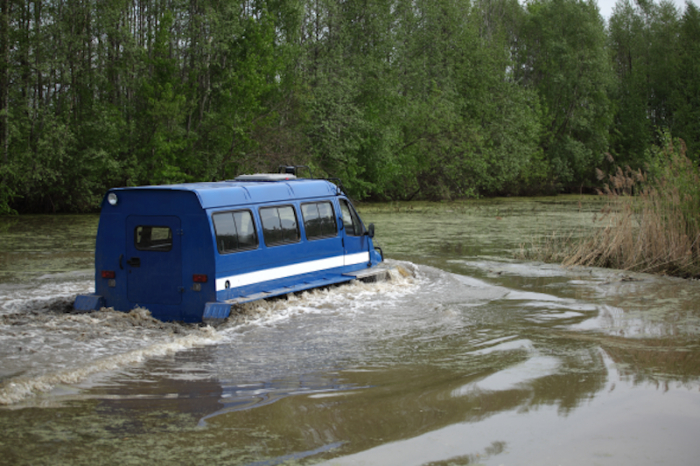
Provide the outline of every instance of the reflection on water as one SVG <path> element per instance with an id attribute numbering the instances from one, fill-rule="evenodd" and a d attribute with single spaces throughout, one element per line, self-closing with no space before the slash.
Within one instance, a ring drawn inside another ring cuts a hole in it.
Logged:
<path id="1" fill-rule="evenodd" d="M 158 323 L 141 311 L 126 314 L 104 311 L 87 315 L 65 314 L 71 296 L 91 288 L 90 272 L 81 278 L 57 255 L 39 289 L 32 284 L 40 267 L 34 264 L 26 275 L 5 276 L 0 295 L 0 391 L 1 457 L 12 464 L 144 463 L 264 465 L 322 463 L 332 465 L 607 464 L 692 463 L 700 450 L 693 438 L 700 420 L 699 282 L 623 272 L 512 261 L 512 252 L 534 235 L 547 233 L 545 225 L 560 224 L 575 234 L 591 227 L 595 203 L 514 200 L 432 205 L 424 204 L 371 206 L 363 208 L 365 220 L 377 224 L 377 240 L 406 273 L 381 284 L 353 284 L 250 305 L 220 328 Z M 19 219 L 7 230 L 32 230 Z M 64 247 L 45 238 L 40 243 Z"/>

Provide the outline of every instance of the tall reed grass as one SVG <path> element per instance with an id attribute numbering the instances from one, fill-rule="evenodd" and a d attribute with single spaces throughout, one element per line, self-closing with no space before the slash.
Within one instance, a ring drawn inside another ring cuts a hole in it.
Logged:
<path id="1" fill-rule="evenodd" d="M 685 277 L 700 278 L 700 169 L 686 155 L 686 147 L 682 140 L 674 140 L 667 134 L 663 134 L 663 145 L 653 147 L 648 154 L 651 161 L 646 172 L 618 168 L 614 173 L 607 175 L 598 170 L 599 179 L 608 179 L 605 188 L 599 194 L 607 196 L 608 201 L 597 221 L 607 222 L 605 226 L 595 230 L 591 235 L 578 239 L 553 235 L 532 248 L 526 256 L 546 261 L 559 261 L 568 266 L 576 265 L 604 267 Z"/>

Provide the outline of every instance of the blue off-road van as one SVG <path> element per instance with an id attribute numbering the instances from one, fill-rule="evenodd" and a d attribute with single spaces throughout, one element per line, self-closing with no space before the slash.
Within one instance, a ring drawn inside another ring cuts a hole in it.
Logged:
<path id="1" fill-rule="evenodd" d="M 95 294 L 77 296 L 74 306 L 76 310 L 87 311 L 108 307 L 127 312 L 137 307 L 148 308 L 154 317 L 161 320 L 191 322 L 218 322 L 228 317 L 234 305 L 318 287 L 384 274 L 382 251 L 373 245 L 374 225 L 365 226 L 350 201 L 339 186 L 327 180 L 298 178 L 289 172 L 240 176 L 232 181 L 110 189 L 103 201 L 96 241 L 95 260 Z"/>

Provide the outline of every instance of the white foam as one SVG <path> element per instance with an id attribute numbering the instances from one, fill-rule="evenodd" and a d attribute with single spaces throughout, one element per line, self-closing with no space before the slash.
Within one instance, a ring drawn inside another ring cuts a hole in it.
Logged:
<path id="1" fill-rule="evenodd" d="M 180 351 L 198 346 L 215 343 L 219 338 L 215 330 L 210 327 L 204 327 L 199 332 L 181 337 L 170 338 L 166 341 L 160 341 L 145 347 L 89 361 L 79 366 L 62 370 L 48 372 L 40 375 L 15 377 L 5 382 L 0 389 L 0 404 L 13 404 L 39 392 L 45 392 L 49 391 L 59 384 L 75 384 L 96 373 L 112 371 L 132 365 L 141 363 L 149 358 L 168 355 Z"/>
<path id="2" fill-rule="evenodd" d="M 93 281 L 81 280 L 62 282 L 43 281 L 39 286 L 27 284 L 7 286 L 0 295 L 0 316 L 21 312 L 44 309 L 49 303 L 59 298 L 74 299 L 77 294 L 88 294 L 94 292 L 94 285 Z"/>
<path id="3" fill-rule="evenodd" d="M 337 312 L 341 308 L 343 313 L 365 313 L 372 309 L 382 307 L 387 303 L 412 293 L 416 291 L 420 278 L 416 277 L 418 271 L 413 264 L 393 262 L 398 265 L 391 273 L 391 280 L 369 283 L 356 281 L 336 287 L 313 289 L 297 294 L 289 294 L 286 299 L 262 300 L 248 303 L 240 307 L 238 314 L 233 314 L 219 330 L 226 334 L 233 330 L 239 332 L 241 324 L 250 325 L 275 325 L 302 314 L 318 314 L 330 312 Z"/>

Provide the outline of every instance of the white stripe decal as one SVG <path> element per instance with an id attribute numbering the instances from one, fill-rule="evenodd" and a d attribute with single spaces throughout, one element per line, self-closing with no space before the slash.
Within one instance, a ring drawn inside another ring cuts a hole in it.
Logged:
<path id="1" fill-rule="evenodd" d="M 226 289 L 225 283 L 229 280 L 230 288 L 234 288 L 253 284 L 315 272 L 343 266 L 354 265 L 369 261 L 369 251 L 355 254 L 338 256 L 284 266 L 260 270 L 258 271 L 220 278 L 216 279 L 216 290 L 219 291 Z"/>

